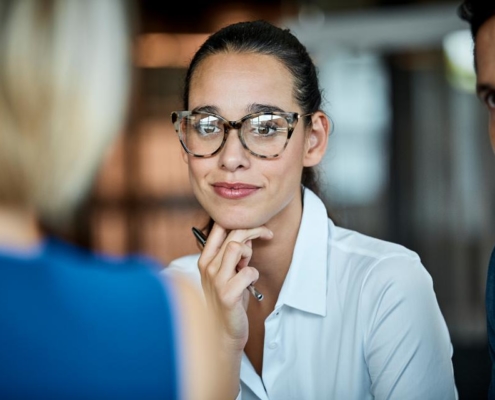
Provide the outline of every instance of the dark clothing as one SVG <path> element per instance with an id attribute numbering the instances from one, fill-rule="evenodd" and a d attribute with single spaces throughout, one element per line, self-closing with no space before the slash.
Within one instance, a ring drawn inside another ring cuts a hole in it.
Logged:
<path id="1" fill-rule="evenodd" d="M 488 399 L 495 400 L 495 249 L 494 249 L 491 256 L 488 271 L 486 289 L 486 304 L 487 326 L 488 341 L 489 347 L 489 352 L 492 363 L 491 376 L 491 380 Z"/>

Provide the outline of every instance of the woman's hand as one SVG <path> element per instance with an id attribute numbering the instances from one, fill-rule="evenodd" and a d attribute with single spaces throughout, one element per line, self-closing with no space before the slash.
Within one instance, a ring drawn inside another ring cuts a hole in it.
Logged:
<path id="1" fill-rule="evenodd" d="M 251 240 L 256 239 L 271 239 L 273 234 L 269 229 L 263 226 L 251 229 L 227 231 L 216 223 L 211 231 L 198 263 L 201 275 L 202 284 L 208 306 L 217 316 L 223 343 L 227 352 L 236 353 L 240 357 L 248 339 L 249 326 L 246 312 L 250 295 L 247 287 L 258 279 L 259 275 L 256 269 L 248 265 L 252 255 Z"/>

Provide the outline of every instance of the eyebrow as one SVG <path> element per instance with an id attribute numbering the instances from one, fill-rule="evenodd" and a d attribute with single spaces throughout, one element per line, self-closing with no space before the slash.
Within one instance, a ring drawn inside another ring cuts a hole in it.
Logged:
<path id="1" fill-rule="evenodd" d="M 263 104 L 257 103 L 251 103 L 247 108 L 247 114 L 262 112 L 284 112 L 284 110 L 279 107 L 272 105 Z M 193 113 L 200 113 L 202 112 L 214 114 L 220 114 L 219 110 L 216 106 L 208 105 L 197 107 L 192 110 Z"/>
<path id="2" fill-rule="evenodd" d="M 276 106 L 264 104 L 254 103 L 250 105 L 249 105 L 247 109 L 248 113 L 265 112 L 271 112 L 275 111 L 279 112 L 283 112 L 285 111 Z"/>
<path id="3" fill-rule="evenodd" d="M 209 105 L 207 105 L 203 106 L 197 107 L 192 110 L 193 113 L 199 113 L 203 112 L 213 114 L 219 114 L 219 110 L 217 107 Z"/>

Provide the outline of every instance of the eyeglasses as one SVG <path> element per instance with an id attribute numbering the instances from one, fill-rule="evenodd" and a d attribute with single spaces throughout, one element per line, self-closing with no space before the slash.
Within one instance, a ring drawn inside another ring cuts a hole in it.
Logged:
<path id="1" fill-rule="evenodd" d="M 276 158 L 284 151 L 299 119 L 312 114 L 303 115 L 293 112 L 261 112 L 249 114 L 237 121 L 229 121 L 222 117 L 212 113 L 188 111 L 176 111 L 171 114 L 173 124 L 182 146 L 186 152 L 196 157 L 210 157 L 218 153 L 226 142 L 228 133 L 232 129 L 236 129 L 243 147 L 253 155 L 262 158 Z"/>

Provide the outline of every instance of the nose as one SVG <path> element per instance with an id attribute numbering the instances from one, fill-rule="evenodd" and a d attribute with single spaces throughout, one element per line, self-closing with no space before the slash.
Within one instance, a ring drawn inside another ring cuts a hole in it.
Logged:
<path id="1" fill-rule="evenodd" d="M 240 168 L 248 168 L 250 164 L 249 153 L 244 147 L 239 137 L 239 129 L 231 128 L 228 133 L 226 141 L 221 151 L 220 151 L 218 160 L 220 168 L 226 169 L 232 172 Z"/>

